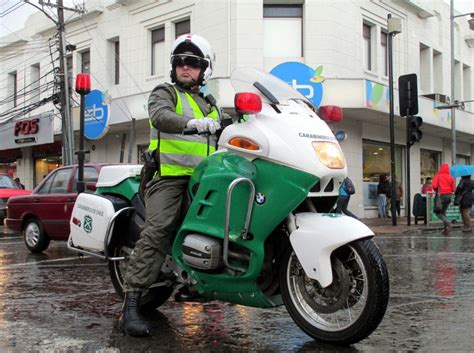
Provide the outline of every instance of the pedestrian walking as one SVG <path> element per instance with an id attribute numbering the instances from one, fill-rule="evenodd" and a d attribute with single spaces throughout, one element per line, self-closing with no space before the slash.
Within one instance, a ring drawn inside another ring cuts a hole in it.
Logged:
<path id="1" fill-rule="evenodd" d="M 386 174 L 381 174 L 379 177 L 379 182 L 377 186 L 377 196 L 378 214 L 378 218 L 387 218 L 388 216 L 388 199 L 390 195 L 390 184 L 388 180 L 388 178 Z"/>
<path id="2" fill-rule="evenodd" d="M 350 199 L 351 195 L 355 194 L 355 189 L 354 185 L 349 177 L 346 177 L 343 182 L 339 190 L 339 197 L 337 201 L 336 213 L 340 214 L 342 213 L 353 218 L 357 219 L 359 218 L 347 209 Z"/>
<path id="3" fill-rule="evenodd" d="M 467 175 L 462 177 L 455 191 L 454 205 L 458 205 L 459 207 L 463 223 L 462 232 L 471 232 L 472 230 L 470 217 L 470 213 L 473 202 L 473 196 L 472 191 L 474 188 L 474 181 L 471 180 L 471 176 Z"/>
<path id="4" fill-rule="evenodd" d="M 395 177 L 395 197 L 391 199 L 393 200 L 394 199 L 395 200 L 395 204 L 397 215 L 400 216 L 401 210 L 401 202 L 403 195 L 403 188 L 401 184 L 400 179 L 397 177 Z"/>
<path id="5" fill-rule="evenodd" d="M 436 175 L 434 176 L 432 185 L 435 192 L 436 192 L 435 203 L 434 211 L 438 218 L 442 220 L 444 227 L 443 234 L 448 235 L 452 228 L 452 226 L 450 222 L 446 216 L 446 212 L 451 202 L 451 197 L 455 190 L 455 182 L 453 177 L 450 173 L 449 163 L 443 163 L 440 168 Z"/>

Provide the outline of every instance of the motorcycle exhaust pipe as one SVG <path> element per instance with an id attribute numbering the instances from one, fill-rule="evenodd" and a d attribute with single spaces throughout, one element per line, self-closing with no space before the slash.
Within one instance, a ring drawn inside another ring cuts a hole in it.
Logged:
<path id="1" fill-rule="evenodd" d="M 247 263 L 251 262 L 250 261 L 250 256 L 247 254 L 230 250 L 228 252 L 228 258 L 232 260 L 239 261 Z"/>

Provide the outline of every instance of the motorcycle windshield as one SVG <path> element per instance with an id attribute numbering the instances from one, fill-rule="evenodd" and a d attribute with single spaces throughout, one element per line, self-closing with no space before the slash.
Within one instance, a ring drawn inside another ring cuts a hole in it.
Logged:
<path id="1" fill-rule="evenodd" d="M 303 95 L 285 82 L 270 74 L 254 68 L 241 68 L 233 71 L 231 75 L 231 83 L 235 93 L 248 92 L 257 94 L 262 98 L 262 102 L 269 104 L 288 105 L 288 100 L 302 100 L 312 106 L 311 102 Z"/>

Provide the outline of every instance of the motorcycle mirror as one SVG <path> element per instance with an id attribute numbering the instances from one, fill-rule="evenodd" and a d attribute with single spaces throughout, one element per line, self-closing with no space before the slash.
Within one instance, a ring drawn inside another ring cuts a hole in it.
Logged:
<path id="1" fill-rule="evenodd" d="M 234 98 L 234 103 L 237 114 L 254 114 L 259 113 L 262 109 L 262 101 L 260 96 L 254 93 L 246 92 L 237 93 Z"/>
<path id="2" fill-rule="evenodd" d="M 343 120 L 343 112 L 341 107 L 337 106 L 329 105 L 325 105 L 327 106 L 320 106 L 319 109 L 319 116 L 324 120 L 328 122 L 339 122 Z"/>

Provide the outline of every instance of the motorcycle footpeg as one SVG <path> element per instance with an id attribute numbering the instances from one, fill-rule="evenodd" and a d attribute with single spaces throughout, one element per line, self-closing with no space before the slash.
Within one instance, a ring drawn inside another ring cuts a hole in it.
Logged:
<path id="1" fill-rule="evenodd" d="M 177 278 L 177 275 L 173 272 L 161 272 L 158 278 L 158 281 L 170 281 L 175 282 Z"/>
<path id="2" fill-rule="evenodd" d="M 192 292 L 186 287 L 181 287 L 175 295 L 175 301 L 178 302 L 197 302 L 202 303 L 207 301 L 207 299 L 196 292 Z"/>

